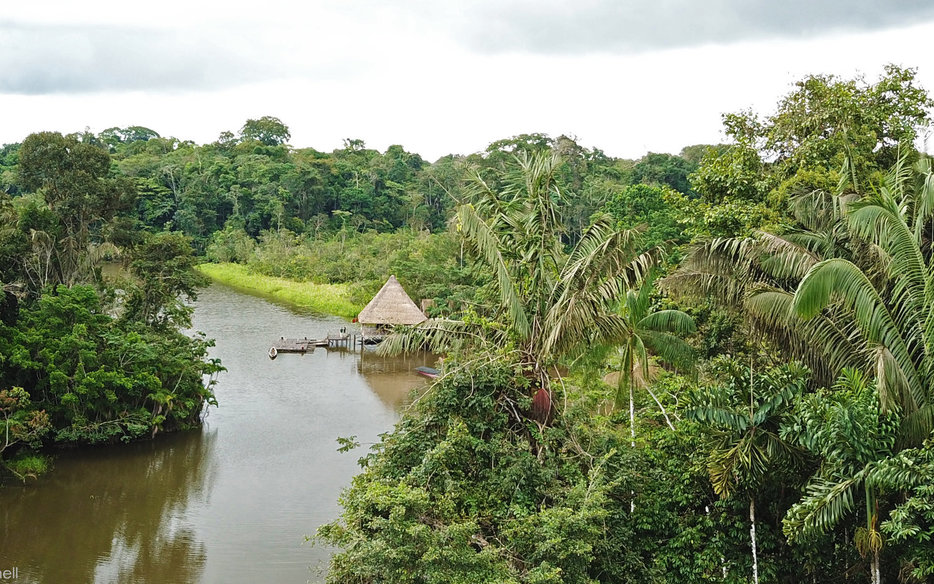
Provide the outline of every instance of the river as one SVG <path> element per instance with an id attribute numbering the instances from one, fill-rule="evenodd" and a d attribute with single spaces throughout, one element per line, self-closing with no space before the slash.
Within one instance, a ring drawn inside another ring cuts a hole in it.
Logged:
<path id="1" fill-rule="evenodd" d="M 265 352 L 277 336 L 319 338 L 348 324 L 340 318 L 301 314 L 217 284 L 201 292 L 193 317 L 194 328 L 217 340 L 212 352 L 227 367 L 215 388 L 220 407 L 210 409 L 201 429 L 128 445 L 80 449 L 59 454 L 49 474 L 24 486 L 8 483 L 0 489 L 0 570 L 18 568 L 18 583 L 188 583 L 323 582 L 331 549 L 304 541 L 321 525 L 339 515 L 338 497 L 358 469 L 357 460 L 398 418 L 399 407 L 412 388 L 426 383 L 412 371 L 430 358 L 386 359 L 355 351 L 318 349 L 307 355 L 282 355 L 271 361 Z M 365 447 L 339 454 L 337 437 L 355 436 Z"/>

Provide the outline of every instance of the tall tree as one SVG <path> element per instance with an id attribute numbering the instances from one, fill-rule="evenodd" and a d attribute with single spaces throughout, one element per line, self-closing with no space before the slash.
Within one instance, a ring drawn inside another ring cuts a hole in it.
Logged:
<path id="1" fill-rule="evenodd" d="M 928 234 L 934 219 L 934 175 L 931 158 L 923 157 L 913 170 L 901 160 L 890 172 L 881 186 L 851 203 L 847 208 L 846 224 L 852 234 L 871 243 L 875 254 L 872 262 L 833 257 L 814 264 L 806 273 L 794 295 L 793 309 L 800 318 L 811 319 L 829 307 L 838 309 L 837 319 L 844 318 L 859 335 L 864 364 L 873 368 L 883 406 L 888 410 L 897 410 L 902 417 L 901 435 L 903 444 L 918 445 L 934 431 L 934 277 L 934 260 L 930 254 Z M 816 338 L 826 345 L 837 344 L 839 337 L 828 333 Z"/>
<path id="2" fill-rule="evenodd" d="M 780 235 L 761 233 L 755 238 L 714 240 L 698 247 L 680 272 L 666 283 L 680 290 L 696 285 L 698 290 L 716 291 L 721 297 L 742 304 L 755 328 L 769 335 L 779 346 L 812 365 L 819 382 L 830 384 L 846 366 L 875 372 L 884 407 L 898 410 L 903 419 L 902 436 L 904 445 L 918 445 L 934 428 L 934 400 L 931 355 L 934 350 L 934 318 L 931 299 L 934 288 L 934 274 L 927 233 L 934 219 L 934 175 L 930 158 L 922 157 L 912 169 L 903 157 L 881 184 L 870 192 L 829 195 L 816 194 L 798 200 L 813 229 L 799 229 Z"/>
<path id="3" fill-rule="evenodd" d="M 861 556 L 872 556 L 870 571 L 873 584 L 881 583 L 880 557 L 883 543 L 880 527 L 881 506 L 879 495 L 880 482 L 885 482 L 884 461 L 893 454 L 897 429 L 897 417 L 892 413 L 883 412 L 876 393 L 868 376 L 854 369 L 845 369 L 830 392 L 810 395 L 795 406 L 795 416 L 783 431 L 784 436 L 818 457 L 821 463 L 817 474 L 810 479 L 804 498 L 790 509 L 783 521 L 784 531 L 792 542 L 807 541 L 812 534 L 830 531 L 852 508 L 861 490 L 865 507 L 865 526 L 857 529 L 855 541 Z"/>
<path id="4" fill-rule="evenodd" d="M 880 581 L 880 512 L 877 493 L 880 489 L 907 490 L 918 482 L 900 461 L 903 449 L 920 445 L 934 431 L 934 397 L 931 386 L 934 316 L 931 299 L 934 282 L 929 233 L 934 220 L 934 176 L 931 159 L 923 156 L 912 168 L 903 156 L 880 184 L 865 193 L 844 179 L 835 195 L 818 192 L 795 198 L 795 213 L 802 213 L 804 228 L 779 235 L 764 233 L 747 240 L 719 240 L 701 246 L 683 273 L 670 282 L 683 287 L 690 282 L 738 301 L 750 315 L 750 324 L 765 334 L 790 356 L 799 356 L 816 365 L 816 382 L 828 384 L 848 370 L 851 393 L 873 393 L 881 410 L 880 421 L 892 416 L 899 430 L 889 453 L 874 450 L 870 431 L 853 433 L 850 442 L 863 442 L 861 451 L 849 457 L 830 452 L 835 425 L 855 423 L 854 413 L 847 413 L 844 420 L 835 422 L 836 410 L 827 410 L 808 432 L 817 437 L 804 446 L 821 452 L 829 461 L 808 487 L 808 495 L 790 514 L 785 529 L 793 539 L 832 529 L 852 507 L 855 492 L 864 491 L 867 526 L 860 531 L 859 551 L 872 555 L 872 580 Z M 871 390 L 856 390 L 858 375 L 872 376 Z"/>
<path id="5" fill-rule="evenodd" d="M 110 157 L 101 147 L 80 141 L 75 137 L 49 132 L 28 135 L 21 148 L 19 169 L 21 182 L 27 190 L 38 193 L 57 224 L 51 231 L 32 231 L 32 238 L 36 245 L 47 248 L 50 252 L 45 263 L 53 276 L 46 284 L 64 283 L 69 285 L 85 280 L 90 273 L 89 246 L 94 240 L 100 241 L 102 237 L 102 226 L 120 212 L 128 209 L 133 202 L 135 191 L 131 183 L 123 178 L 109 179 Z"/>
<path id="6" fill-rule="evenodd" d="M 669 427 L 675 429 L 664 407 L 649 387 L 650 375 L 650 355 L 655 355 L 663 361 L 682 370 L 687 370 L 692 366 L 693 350 L 680 336 L 692 333 L 696 330 L 693 319 L 682 311 L 671 309 L 653 310 L 651 294 L 653 288 L 651 278 L 637 290 L 629 290 L 620 304 L 619 313 L 626 322 L 627 333 L 618 347 L 619 373 L 614 404 L 616 408 L 622 407 L 628 394 L 632 437 L 635 441 L 634 398 L 634 389 L 639 388 L 647 390 L 662 412 Z"/>
<path id="7" fill-rule="evenodd" d="M 798 365 L 790 364 L 765 371 L 756 375 L 751 367 L 746 368 L 727 362 L 727 379 L 724 385 L 699 391 L 687 413 L 691 417 L 709 428 L 713 439 L 713 447 L 709 456 L 708 466 L 711 482 L 716 493 L 726 499 L 738 490 L 748 498 L 753 582 L 758 583 L 758 556 L 756 532 L 756 500 L 767 479 L 772 481 L 800 457 L 800 450 L 779 436 L 780 423 L 796 396 L 803 392 L 807 378 L 807 371 Z"/>
<path id="8" fill-rule="evenodd" d="M 654 153 L 650 152 L 634 165 L 631 178 L 634 184 L 640 183 L 650 185 L 667 186 L 685 195 L 695 195 L 688 176 L 697 169 L 697 163 L 693 163 L 679 156 L 663 153 Z"/>
<path id="9" fill-rule="evenodd" d="M 248 119 L 244 124 L 240 131 L 240 136 L 242 140 L 248 141 L 252 140 L 257 141 L 267 146 L 278 146 L 286 144 L 291 136 L 289 128 L 278 118 L 271 116 L 264 116 L 258 119 Z"/>
<path id="10" fill-rule="evenodd" d="M 900 145 L 911 144 L 931 126 L 930 111 L 934 103 L 917 81 L 917 70 L 888 65 L 878 81 L 871 83 L 860 77 L 848 80 L 826 75 L 811 75 L 796 83 L 793 90 L 781 100 L 775 113 L 763 118 L 750 110 L 724 115 L 725 132 L 734 140 L 730 148 L 708 151 L 692 179 L 695 187 L 705 198 L 716 200 L 731 197 L 747 201 L 760 200 L 767 195 L 776 203 L 791 195 L 804 193 L 823 187 L 827 181 L 835 182 L 846 159 L 852 174 L 863 189 L 874 172 L 883 172 L 896 163 Z"/>
<path id="11" fill-rule="evenodd" d="M 498 302 L 491 314 L 497 324 L 480 331 L 479 338 L 495 347 L 512 347 L 535 390 L 539 390 L 547 403 L 550 399 L 550 375 L 560 358 L 581 349 L 582 344 L 626 338 L 626 320 L 613 311 L 614 304 L 642 280 L 653 261 L 653 254 L 638 254 L 638 232 L 634 230 L 617 231 L 611 218 L 605 215 L 598 216 L 569 254 L 564 252 L 560 237 L 563 228 L 558 209 L 564 194 L 555 185 L 554 175 L 560 161 L 556 155 L 545 152 L 532 155 L 520 154 L 504 179 L 502 190 L 494 190 L 480 177 L 476 177 L 474 203 L 460 206 L 457 217 L 459 229 L 480 260 L 492 271 Z M 411 349 L 421 345 L 427 338 L 440 348 L 457 331 L 477 338 L 478 331 L 472 324 L 461 321 L 431 321 L 415 331 L 389 340 L 387 350 Z"/>
<path id="12" fill-rule="evenodd" d="M 610 197 L 603 206 L 604 211 L 612 215 L 617 221 L 620 228 L 631 228 L 644 225 L 645 231 L 642 240 L 646 249 L 666 244 L 682 244 L 687 243 L 689 236 L 685 231 L 684 222 L 694 210 L 691 203 L 685 196 L 669 187 L 643 184 L 635 184 L 624 188 Z"/>
<path id="13" fill-rule="evenodd" d="M 206 278 L 194 269 L 196 261 L 189 238 L 179 233 L 165 232 L 148 236 L 144 242 L 131 251 L 130 271 L 139 283 L 130 285 L 124 304 L 123 321 L 143 323 L 154 328 L 163 330 L 190 326 L 192 307 L 182 300 L 197 300 L 197 288 L 207 285 Z"/>

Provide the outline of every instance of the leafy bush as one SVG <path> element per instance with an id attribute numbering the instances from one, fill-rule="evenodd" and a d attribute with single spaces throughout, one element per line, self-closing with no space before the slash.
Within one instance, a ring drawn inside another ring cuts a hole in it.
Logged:
<path id="1" fill-rule="evenodd" d="M 158 432 L 198 425 L 204 404 L 215 403 L 211 387 L 203 384 L 202 375 L 211 376 L 221 370 L 218 360 L 207 360 L 207 348 L 212 344 L 202 338 L 189 338 L 173 328 L 154 328 L 144 323 L 116 319 L 105 310 L 96 291 L 88 286 L 67 287 L 62 285 L 40 297 L 36 304 L 21 310 L 15 326 L 0 325 L 0 348 L 7 357 L 0 367 L 0 382 L 33 388 L 29 410 L 47 412 L 55 442 L 94 443 L 133 439 Z"/>
<path id="2" fill-rule="evenodd" d="M 12 459 L 3 463 L 7 469 L 24 481 L 28 478 L 37 478 L 47 472 L 51 466 L 49 457 L 39 454 L 22 452 Z"/>
<path id="3" fill-rule="evenodd" d="M 605 478 L 599 469 L 589 472 L 563 453 L 558 442 L 536 442 L 537 428 L 518 413 L 530 405 L 510 368 L 495 363 L 482 367 L 464 367 L 442 379 L 377 447 L 376 451 L 360 461 L 364 469 L 341 499 L 345 509 L 342 519 L 320 528 L 319 537 L 344 549 L 333 558 L 329 582 L 586 582 L 596 543 L 600 538 L 605 514 Z"/>

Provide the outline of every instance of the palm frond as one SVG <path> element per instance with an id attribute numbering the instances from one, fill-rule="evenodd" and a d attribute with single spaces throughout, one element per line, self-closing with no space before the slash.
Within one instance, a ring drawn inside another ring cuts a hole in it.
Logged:
<path id="1" fill-rule="evenodd" d="M 377 354 L 384 355 L 394 355 L 405 354 L 425 350 L 440 354 L 452 352 L 469 343 L 480 345 L 505 340 L 490 331 L 479 331 L 477 326 L 459 320 L 439 319 L 430 319 L 420 324 L 413 326 L 397 326 L 377 347 Z"/>
<path id="2" fill-rule="evenodd" d="M 934 429 L 934 403 L 926 402 L 915 411 L 904 416 L 902 427 L 902 432 L 906 443 L 911 444 L 919 444 L 926 438 L 931 436 Z"/>
<path id="3" fill-rule="evenodd" d="M 681 311 L 668 309 L 656 311 L 649 314 L 636 323 L 638 328 L 646 331 L 667 332 L 681 334 L 691 334 L 696 332 L 696 326 L 693 318 Z"/>
<path id="4" fill-rule="evenodd" d="M 884 187 L 892 192 L 898 203 L 911 203 L 905 199 L 912 197 L 912 191 L 906 187 L 912 179 L 913 169 L 907 162 L 911 148 L 904 148 L 900 144 L 897 159 L 894 165 L 885 176 Z"/>
<path id="5" fill-rule="evenodd" d="M 814 374 L 817 381 L 828 384 L 835 378 L 837 372 L 846 367 L 858 367 L 866 363 L 859 337 L 859 331 L 846 318 L 838 318 L 835 312 L 819 314 L 809 319 L 800 318 L 793 309 L 793 294 L 783 290 L 765 289 L 751 295 L 746 302 L 747 317 L 754 331 L 767 338 L 796 358 L 802 360 Z"/>
<path id="6" fill-rule="evenodd" d="M 839 299 L 844 306 L 853 313 L 854 322 L 859 328 L 865 341 L 872 346 L 882 346 L 892 356 L 885 361 L 900 370 L 896 376 L 886 364 L 886 381 L 895 382 L 902 378 L 905 387 L 913 395 L 923 395 L 925 391 L 908 346 L 901 334 L 901 330 L 890 313 L 884 301 L 863 272 L 851 262 L 841 259 L 830 259 L 818 263 L 804 278 L 795 294 L 793 304 L 795 312 L 803 318 L 813 318 L 835 298 Z"/>
<path id="7" fill-rule="evenodd" d="M 689 249 L 687 256 L 678 270 L 660 281 L 661 287 L 674 294 L 686 297 L 701 298 L 713 296 L 728 305 L 740 305 L 745 295 L 747 286 L 752 280 L 753 266 L 753 255 L 751 251 L 755 244 L 755 240 L 751 238 L 717 238 L 709 241 L 696 244 Z"/>
<path id="8" fill-rule="evenodd" d="M 607 313 L 612 306 L 632 288 L 642 281 L 656 260 L 656 253 L 634 254 L 637 231 L 615 229 L 608 217 L 598 217 L 584 233 L 562 269 L 548 303 L 550 307 L 546 316 L 544 329 L 547 333 L 542 344 L 544 355 L 564 351 L 575 339 L 593 338 L 610 340 L 625 332 L 625 325 Z"/>
<path id="9" fill-rule="evenodd" d="M 884 200 L 873 197 L 856 204 L 848 216 L 848 220 L 855 233 L 870 240 L 884 251 L 888 260 L 886 264 L 889 276 L 894 284 L 892 291 L 892 303 L 899 308 L 895 316 L 901 328 L 905 330 L 916 325 L 919 319 L 923 318 L 928 309 L 927 304 L 931 291 L 927 290 L 927 268 L 923 254 L 918 242 L 897 209 L 893 200 Z"/>
<path id="10" fill-rule="evenodd" d="M 915 165 L 915 170 L 918 175 L 919 185 L 917 191 L 913 230 L 916 241 L 923 241 L 925 234 L 924 230 L 929 229 L 934 216 L 934 168 L 932 168 L 932 159 L 927 156 L 922 156 Z"/>
<path id="11" fill-rule="evenodd" d="M 649 314 L 651 306 L 651 302 L 654 280 L 654 270 L 650 270 L 646 275 L 638 289 L 630 289 L 625 296 L 624 308 L 628 317 L 632 321 L 639 321 Z"/>
<path id="12" fill-rule="evenodd" d="M 819 477 L 807 485 L 805 498 L 791 507 L 783 520 L 783 530 L 789 541 L 793 543 L 817 534 L 825 533 L 834 527 L 854 507 L 854 492 L 863 478 L 863 473 L 858 473 L 851 477 L 843 479 L 825 478 Z"/>
<path id="13" fill-rule="evenodd" d="M 787 237 L 782 237 L 766 232 L 759 232 L 757 236 L 756 250 L 762 255 L 760 262 L 764 271 L 774 278 L 781 280 L 790 279 L 797 281 L 804 277 L 807 271 L 821 259 L 814 251 L 795 242 Z"/>
<path id="14" fill-rule="evenodd" d="M 751 465 L 748 459 L 748 453 L 743 450 L 744 443 L 737 443 L 728 448 L 713 451 L 708 460 L 708 474 L 715 493 L 724 498 L 731 496 L 733 484 L 736 480 L 736 472 L 737 468 Z"/>
<path id="15" fill-rule="evenodd" d="M 922 387 L 913 388 L 906 374 L 899 365 L 894 356 L 887 347 L 880 345 L 874 348 L 874 371 L 881 402 L 885 408 L 892 410 L 898 408 L 909 414 L 917 410 L 920 405 L 924 403 L 925 396 Z"/>
<path id="16" fill-rule="evenodd" d="M 844 148 L 846 153 L 840 174 L 840 178 L 836 187 L 836 193 L 841 194 L 850 189 L 855 192 L 859 190 L 859 184 L 857 178 L 855 165 L 853 164 L 852 147 L 849 140 L 844 140 Z"/>
<path id="17" fill-rule="evenodd" d="M 718 429 L 724 429 L 733 432 L 744 432 L 749 426 L 750 422 L 748 414 L 737 412 L 728 405 L 713 400 L 707 403 L 694 404 L 685 410 L 686 417 Z"/>
<path id="18" fill-rule="evenodd" d="M 642 330 L 639 334 L 648 350 L 660 360 L 665 363 L 669 364 L 681 372 L 692 372 L 696 356 L 693 347 L 681 338 L 668 333 L 649 330 Z"/>
<path id="19" fill-rule="evenodd" d="M 929 473 L 930 469 L 918 464 L 914 457 L 918 450 L 908 450 L 867 465 L 864 475 L 864 480 L 868 485 L 877 489 L 891 491 L 906 491 L 916 486 L 929 484 L 931 480 Z"/>
<path id="20" fill-rule="evenodd" d="M 529 321 L 522 302 L 516 289 L 508 267 L 500 251 L 500 243 L 496 235 L 487 224 L 477 214 L 471 205 L 462 205 L 458 212 L 458 218 L 466 237 L 494 272 L 500 293 L 501 304 L 517 333 L 522 337 L 527 337 L 530 333 Z"/>

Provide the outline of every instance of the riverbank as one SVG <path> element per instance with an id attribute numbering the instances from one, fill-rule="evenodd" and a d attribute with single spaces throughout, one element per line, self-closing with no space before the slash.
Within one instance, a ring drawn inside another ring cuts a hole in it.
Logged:
<path id="1" fill-rule="evenodd" d="M 413 369 L 435 363 L 429 355 L 382 358 L 369 351 L 323 350 L 268 359 L 269 344 L 283 334 L 321 338 L 347 324 L 342 318 L 300 313 L 256 295 L 243 293 L 225 285 L 204 287 L 195 303 L 191 328 L 217 341 L 210 351 L 227 369 L 214 386 L 220 408 L 211 407 L 202 429 L 158 435 L 156 439 L 109 446 L 74 448 L 59 452 L 50 475 L 25 486 L 11 479 L 0 491 L 0 570 L 17 565 L 20 577 L 8 584 L 143 582 L 171 584 L 250 584 L 270 582 L 323 584 L 333 547 L 305 544 L 305 537 L 340 516 L 339 496 L 361 470 L 356 461 L 365 447 L 346 453 L 338 452 L 337 436 L 353 436 L 363 444 L 374 443 L 398 421 L 399 410 L 411 390 L 427 384 Z"/>
<path id="2" fill-rule="evenodd" d="M 355 317 L 363 307 L 350 300 L 350 287 L 345 284 L 317 284 L 309 282 L 300 282 L 259 274 L 240 264 L 230 263 L 208 263 L 197 266 L 199 271 L 213 280 L 244 292 L 265 296 L 273 300 L 318 313 L 351 318 Z"/>

